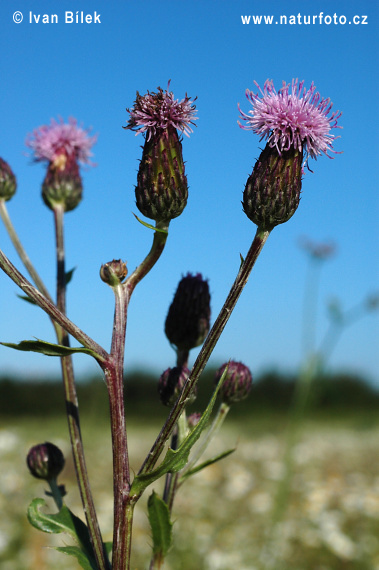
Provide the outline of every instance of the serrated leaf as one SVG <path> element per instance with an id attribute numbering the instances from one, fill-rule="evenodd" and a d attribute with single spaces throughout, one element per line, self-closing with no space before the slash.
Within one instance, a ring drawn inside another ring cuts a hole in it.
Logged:
<path id="1" fill-rule="evenodd" d="M 53 534 L 66 533 L 79 543 L 80 548 L 90 565 L 85 568 L 96 569 L 96 564 L 93 555 L 88 529 L 86 525 L 80 518 L 73 514 L 67 506 L 63 505 L 60 511 L 54 514 L 47 514 L 40 509 L 47 506 L 45 500 L 41 498 L 36 498 L 30 504 L 27 511 L 27 517 L 31 525 L 44 532 Z"/>
<path id="2" fill-rule="evenodd" d="M 200 471 L 208 466 L 213 464 L 219 461 L 228 456 L 234 452 L 236 448 L 234 448 L 223 452 L 217 456 L 206 461 L 198 465 L 184 474 L 180 479 L 181 483 L 189 477 Z"/>
<path id="3" fill-rule="evenodd" d="M 84 353 L 94 357 L 94 358 L 98 358 L 99 356 L 96 352 L 84 347 L 67 347 L 65 346 L 47 342 L 39 339 L 32 341 L 22 341 L 17 344 L 0 342 L 1 345 L 22 351 L 28 351 L 40 353 L 50 356 L 55 356 L 59 357 L 66 356 L 77 353 Z"/>
<path id="4" fill-rule="evenodd" d="M 132 484 L 131 490 L 131 494 L 135 493 L 138 494 L 142 493 L 146 487 L 164 475 L 169 472 L 174 473 L 179 471 L 184 468 L 188 461 L 189 454 L 193 446 L 199 438 L 209 419 L 218 393 L 224 381 L 227 370 L 227 366 L 220 380 L 206 409 L 202 415 L 199 421 L 183 441 L 176 451 L 170 448 L 166 452 L 165 457 L 159 467 L 150 472 L 136 476 Z"/>
<path id="5" fill-rule="evenodd" d="M 18 298 L 27 302 L 34 305 L 38 305 L 37 304 L 33 299 L 26 295 L 21 295 L 17 294 L 17 296 Z"/>
<path id="6" fill-rule="evenodd" d="M 77 546 L 68 546 L 64 547 L 54 547 L 54 549 L 67 555 L 74 556 L 77 560 L 80 566 L 85 570 L 97 570 L 97 566 L 92 564 L 89 560 L 86 554 Z"/>
<path id="7" fill-rule="evenodd" d="M 75 273 L 76 268 L 76 266 L 69 271 L 68 270 L 65 274 L 65 282 L 66 286 L 72 279 L 74 271 Z"/>
<path id="8" fill-rule="evenodd" d="M 153 491 L 148 500 L 148 516 L 152 533 L 153 543 L 153 554 L 162 556 L 163 558 L 167 555 L 172 543 L 172 524 L 168 507 L 166 503 Z"/>
<path id="9" fill-rule="evenodd" d="M 140 219 L 137 215 L 133 213 L 133 214 L 137 220 L 139 222 L 144 226 L 148 228 L 161 233 L 168 234 L 168 231 L 160 228 L 158 228 Z"/>

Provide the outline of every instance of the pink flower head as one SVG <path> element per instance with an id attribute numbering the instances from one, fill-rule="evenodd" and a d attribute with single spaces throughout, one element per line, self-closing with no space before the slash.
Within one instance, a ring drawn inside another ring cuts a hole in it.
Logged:
<path id="1" fill-rule="evenodd" d="M 92 155 L 91 148 L 97 140 L 97 136 L 88 136 L 89 131 L 78 126 L 77 120 L 73 118 L 69 118 L 68 123 L 64 123 L 62 118 L 58 121 L 51 119 L 50 125 L 42 125 L 27 136 L 26 141 L 26 145 L 33 150 L 35 161 L 40 161 L 59 162 L 61 157 L 69 157 L 86 164 L 91 164 L 90 158 Z"/>
<path id="2" fill-rule="evenodd" d="M 263 92 L 256 81 L 255 83 L 260 92 L 261 96 L 247 89 L 246 96 L 254 108 L 247 113 L 242 112 L 238 104 L 242 120 L 246 122 L 245 126 L 238 122 L 241 128 L 251 130 L 255 133 L 261 135 L 261 140 L 266 138 L 270 147 L 276 147 L 279 154 L 292 147 L 299 150 L 303 149 L 308 157 L 315 158 L 323 153 L 330 158 L 329 152 L 338 153 L 332 149 L 332 144 L 337 137 L 329 133 L 332 128 L 342 128 L 336 124 L 342 113 L 338 111 L 328 116 L 332 108 L 332 104 L 329 98 L 322 100 L 313 82 L 308 90 L 304 86 L 304 80 L 300 84 L 297 79 L 292 81 L 291 87 L 283 81 L 283 86 L 277 93 L 272 80 L 266 80 Z"/>
<path id="3" fill-rule="evenodd" d="M 126 109 L 130 116 L 127 126 L 123 128 L 134 130 L 137 134 L 146 132 L 147 140 L 161 130 L 166 130 L 170 125 L 187 136 L 193 131 L 190 125 L 194 125 L 196 111 L 196 107 L 187 95 L 180 101 L 174 99 L 173 93 L 169 91 L 170 81 L 165 92 L 160 86 L 157 93 L 148 91 L 146 95 L 142 96 L 137 92 L 136 101 L 131 109 Z"/>

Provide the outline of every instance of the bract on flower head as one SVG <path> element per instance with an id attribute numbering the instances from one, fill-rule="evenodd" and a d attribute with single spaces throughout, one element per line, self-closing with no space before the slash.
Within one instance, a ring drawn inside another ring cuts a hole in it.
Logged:
<path id="1" fill-rule="evenodd" d="M 169 91 L 170 81 L 165 91 L 159 86 L 157 93 L 148 91 L 146 95 L 142 96 L 137 92 L 136 101 L 131 109 L 126 109 L 130 116 L 126 129 L 130 129 L 138 133 L 146 133 L 147 140 L 161 130 L 166 130 L 171 126 L 187 136 L 193 131 L 191 127 L 197 119 L 195 115 L 197 111 L 193 102 L 187 95 L 180 101 L 174 99 L 173 93 Z"/>
<path id="2" fill-rule="evenodd" d="M 77 120 L 73 118 L 69 118 L 68 123 L 64 123 L 62 118 L 58 121 L 51 119 L 50 125 L 43 125 L 35 130 L 26 137 L 26 145 L 33 150 L 35 161 L 44 161 L 55 162 L 58 167 L 61 161 L 64 169 L 65 161 L 65 157 L 70 156 L 83 163 L 87 164 L 91 164 L 90 158 L 92 155 L 91 148 L 97 140 L 97 136 L 90 137 L 88 131 L 78 126 Z"/>
<path id="3" fill-rule="evenodd" d="M 255 81 L 260 93 L 255 94 L 247 88 L 246 96 L 254 108 L 246 114 L 238 107 L 241 114 L 241 118 L 246 124 L 239 123 L 241 128 L 251 130 L 268 141 L 270 147 L 276 147 L 279 154 L 291 148 L 305 151 L 306 157 L 316 158 L 323 153 L 330 158 L 329 152 L 337 153 L 332 148 L 334 140 L 338 137 L 329 133 L 332 128 L 343 128 L 336 124 L 342 113 L 338 111 L 330 114 L 333 105 L 329 98 L 325 99 L 320 96 L 313 82 L 308 90 L 304 87 L 304 81 L 299 82 L 297 78 L 290 84 L 283 83 L 282 87 L 277 93 L 272 80 L 266 80 L 263 91 Z"/>

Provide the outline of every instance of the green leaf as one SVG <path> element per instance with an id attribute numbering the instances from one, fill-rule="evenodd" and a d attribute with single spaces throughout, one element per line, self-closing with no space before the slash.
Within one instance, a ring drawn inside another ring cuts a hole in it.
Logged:
<path id="1" fill-rule="evenodd" d="M 37 304 L 33 299 L 26 295 L 21 295 L 17 294 L 17 296 L 18 298 L 27 302 L 34 305 L 38 305 Z"/>
<path id="2" fill-rule="evenodd" d="M 82 567 L 96 570 L 96 564 L 93 553 L 87 526 L 82 520 L 75 515 L 64 504 L 58 513 L 54 514 L 48 514 L 41 511 L 41 507 L 46 507 L 46 502 L 41 498 L 37 498 L 32 501 L 28 508 L 27 517 L 31 525 L 44 532 L 58 534 L 63 532 L 67 534 L 77 542 L 79 543 L 82 556 L 86 558 L 88 565 Z"/>
<path id="3" fill-rule="evenodd" d="M 65 274 L 65 282 L 66 286 L 72 279 L 74 271 L 75 273 L 76 268 L 76 266 L 69 271 L 68 270 Z"/>
<path id="4" fill-rule="evenodd" d="M 36 339 L 35 341 L 22 341 L 18 344 L 0 342 L 1 345 L 22 351 L 30 351 L 44 354 L 50 356 L 55 356 L 59 357 L 66 356 L 77 353 L 85 353 L 97 359 L 99 356 L 95 351 L 82 347 L 68 347 Z"/>
<path id="5" fill-rule="evenodd" d="M 133 213 L 133 214 L 137 220 L 139 222 L 144 226 L 155 231 L 160 232 L 166 234 L 168 234 L 168 231 L 160 228 L 158 228 L 152 225 L 147 223 L 140 219 L 137 215 Z"/>
<path id="6" fill-rule="evenodd" d="M 199 438 L 209 419 L 218 393 L 224 381 L 227 370 L 227 366 L 219 382 L 207 407 L 198 423 L 190 432 L 180 445 L 177 450 L 169 448 L 166 453 L 165 457 L 159 467 L 150 472 L 136 476 L 132 484 L 131 493 L 141 494 L 145 489 L 149 485 L 164 475 L 169 472 L 174 473 L 179 471 L 184 468 L 188 461 L 189 454 L 193 446 Z"/>
<path id="7" fill-rule="evenodd" d="M 76 558 L 80 566 L 85 570 L 97 570 L 97 566 L 92 564 L 89 560 L 85 553 L 77 546 L 68 546 L 64 547 L 54 547 L 54 549 L 65 554 L 73 556 Z"/>
<path id="8" fill-rule="evenodd" d="M 162 556 L 162 558 L 166 557 L 172 543 L 172 524 L 168 507 L 166 503 L 153 491 L 148 500 L 148 514 L 150 525 L 152 531 L 153 545 L 153 551 L 154 555 Z"/>
<path id="9" fill-rule="evenodd" d="M 237 448 L 234 448 L 223 452 L 217 456 L 206 461 L 198 465 L 192 469 L 185 473 L 183 475 L 180 479 L 180 482 L 182 482 L 187 479 L 187 478 L 200 471 L 208 466 L 213 464 L 219 461 L 233 453 L 236 449 Z"/>

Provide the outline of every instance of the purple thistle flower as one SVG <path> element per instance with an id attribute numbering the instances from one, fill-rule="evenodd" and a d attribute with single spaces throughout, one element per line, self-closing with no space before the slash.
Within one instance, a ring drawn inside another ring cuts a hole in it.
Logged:
<path id="1" fill-rule="evenodd" d="M 79 127 L 76 119 L 71 117 L 66 124 L 61 117 L 58 121 L 51 119 L 50 125 L 42 125 L 27 136 L 26 141 L 26 145 L 34 152 L 34 161 L 40 161 L 59 162 L 61 156 L 76 158 L 76 160 L 86 164 L 91 164 L 90 158 L 92 155 L 91 148 L 96 142 L 98 136 L 88 136 L 89 131 Z M 66 162 L 63 159 L 63 168 Z"/>
<path id="2" fill-rule="evenodd" d="M 134 106 L 130 109 L 126 109 L 130 116 L 127 126 L 124 128 L 136 131 L 136 135 L 140 133 L 146 133 L 146 140 L 148 141 L 161 130 L 166 130 L 171 126 L 187 136 L 193 131 L 190 125 L 194 125 L 196 111 L 196 107 L 187 95 L 180 101 L 174 99 L 173 93 L 169 91 L 170 81 L 165 92 L 160 86 L 157 93 L 148 91 L 146 95 L 142 96 L 137 92 L 136 99 Z"/>
<path id="3" fill-rule="evenodd" d="M 334 128 L 343 128 L 336 123 L 343 113 L 338 111 L 333 113 L 328 117 L 333 105 L 329 98 L 325 99 L 320 96 L 313 82 L 308 90 L 304 86 L 304 80 L 299 83 L 297 79 L 292 81 L 291 87 L 283 81 L 283 86 L 277 93 L 272 80 L 266 80 L 263 92 L 258 83 L 254 82 L 263 97 L 247 89 L 246 96 L 254 108 L 246 114 L 238 107 L 245 125 L 238 122 L 241 128 L 252 131 L 268 141 L 268 145 L 272 148 L 276 148 L 279 154 L 292 148 L 305 151 L 307 157 L 315 158 L 322 153 L 331 158 L 328 152 L 338 153 L 332 149 L 332 145 L 337 136 L 330 134 L 330 130 Z"/>

